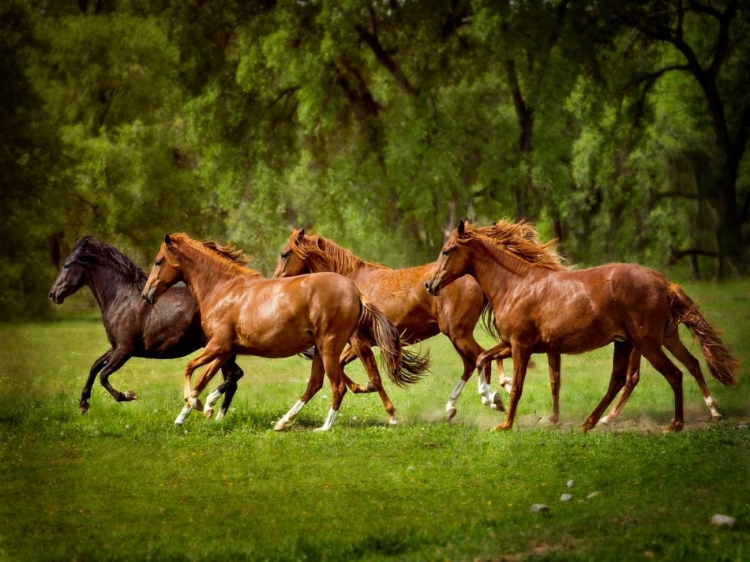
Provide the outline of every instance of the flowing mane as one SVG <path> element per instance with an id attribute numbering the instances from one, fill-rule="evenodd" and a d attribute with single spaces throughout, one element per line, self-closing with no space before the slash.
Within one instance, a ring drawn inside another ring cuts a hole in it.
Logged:
<path id="1" fill-rule="evenodd" d="M 502 219 L 489 226 L 466 230 L 463 238 L 481 239 L 487 241 L 496 247 L 534 266 L 538 266 L 557 271 L 570 269 L 566 264 L 566 259 L 554 249 L 557 239 L 542 243 L 536 230 L 531 224 L 525 221 L 513 222 L 506 219 Z"/>
<path id="2" fill-rule="evenodd" d="M 126 280 L 142 291 L 148 276 L 129 258 L 117 248 L 103 242 L 92 236 L 86 236 L 77 242 L 73 252 L 73 259 L 87 266 L 100 265 L 118 273 Z"/>
<path id="3" fill-rule="evenodd" d="M 385 266 L 374 262 L 368 262 L 357 257 L 349 250 L 342 247 L 330 240 L 315 234 L 306 234 L 300 238 L 293 234 L 290 240 L 291 248 L 300 259 L 306 260 L 311 256 L 319 258 L 333 271 L 342 275 L 346 275 L 365 268 L 390 269 Z"/>
<path id="4" fill-rule="evenodd" d="M 542 243 L 536 230 L 531 224 L 525 221 L 514 222 L 506 219 L 501 219 L 490 226 L 465 229 L 462 240 L 475 239 L 482 240 L 518 259 L 530 265 L 543 267 L 555 271 L 571 269 L 565 264 L 566 259 L 553 248 L 558 240 L 552 240 L 546 243 Z M 488 334 L 497 339 L 499 334 L 495 325 L 495 316 L 491 301 L 486 300 L 483 307 L 481 317 L 481 325 Z"/>
<path id="5" fill-rule="evenodd" d="M 206 241 L 200 242 L 183 233 L 178 233 L 170 235 L 173 241 L 179 242 L 187 245 L 196 250 L 203 255 L 220 258 L 220 262 L 245 274 L 249 274 L 255 276 L 262 276 L 259 272 L 247 266 L 252 260 L 252 257 L 247 255 L 241 250 L 236 248 L 232 245 L 221 245 L 213 241 Z M 166 253 L 167 258 L 171 257 L 168 251 Z"/>

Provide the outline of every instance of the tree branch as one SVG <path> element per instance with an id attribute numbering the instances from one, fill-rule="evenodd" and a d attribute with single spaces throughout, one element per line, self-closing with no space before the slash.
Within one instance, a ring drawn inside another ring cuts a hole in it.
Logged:
<path id="1" fill-rule="evenodd" d="M 673 65 L 661 69 L 652 73 L 642 76 L 630 82 L 621 89 L 622 93 L 626 92 L 631 88 L 644 82 L 648 82 L 652 85 L 659 78 L 666 73 L 674 70 L 691 71 L 690 67 L 687 65 Z"/>
<path id="2" fill-rule="evenodd" d="M 691 248 L 680 250 L 673 247 L 670 248 L 671 256 L 669 262 L 672 265 L 685 256 L 702 256 L 719 258 L 723 256 L 718 252 L 700 249 L 698 248 Z"/>
<path id="3" fill-rule="evenodd" d="M 388 70 L 395 80 L 399 88 L 410 95 L 417 95 L 418 91 L 413 87 L 398 65 L 382 46 L 377 36 L 370 31 L 361 26 L 357 25 L 355 28 L 361 38 L 370 48 L 380 63 Z"/>
<path id="4" fill-rule="evenodd" d="M 730 1 L 724 14 L 720 14 L 720 29 L 714 53 L 714 57 L 708 70 L 708 72 L 712 79 L 715 80 L 721 66 L 725 60 L 729 52 L 729 29 L 734 18 L 736 7 L 735 1 Z"/>
<path id="5" fill-rule="evenodd" d="M 283 90 L 266 106 L 266 110 L 270 109 L 285 97 L 290 95 L 296 92 L 301 89 L 301 86 L 293 86 Z"/>

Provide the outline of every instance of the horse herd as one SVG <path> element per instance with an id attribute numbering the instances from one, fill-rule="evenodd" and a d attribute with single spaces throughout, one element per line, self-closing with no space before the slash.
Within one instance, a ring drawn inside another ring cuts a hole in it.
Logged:
<path id="1" fill-rule="evenodd" d="M 491 362 L 497 360 L 500 386 L 510 393 L 510 404 L 504 421 L 497 429 L 511 429 L 532 353 L 547 353 L 553 401 L 552 422 L 558 422 L 561 354 L 585 352 L 614 343 L 613 369 L 606 394 L 581 427 L 585 430 L 615 420 L 639 381 L 641 358 L 645 357 L 673 388 L 675 417 L 666 431 L 679 431 L 684 427 L 682 373 L 662 349 L 667 348 L 697 381 L 713 419 L 722 417 L 704 379 L 699 362 L 681 342 L 677 326 L 684 323 L 699 340 L 711 374 L 724 385 L 735 386 L 738 363 L 686 293 L 660 273 L 638 265 L 620 263 L 579 270 L 569 268 L 550 242 L 544 243 L 529 223 L 503 220 L 482 228 L 460 220 L 434 263 L 398 270 L 362 260 L 330 240 L 295 228 L 281 253 L 271 280 L 246 266 L 249 259 L 239 250 L 212 242 L 199 242 L 184 234 L 166 235 L 148 277 L 119 250 L 90 236 L 78 241 L 49 293 L 56 305 L 86 284 L 90 287 L 100 307 L 111 349 L 94 362 L 81 394 L 80 412 L 87 412 L 95 376 L 118 402 L 137 399 L 134 391 L 118 392 L 108 380 L 130 357 L 176 358 L 204 348 L 185 368 L 184 406 L 174 423 L 182 424 L 194 408 L 210 417 L 221 395 L 225 396 L 217 420 L 225 416 L 244 373 L 235 361 L 238 353 L 274 358 L 304 353 L 312 357 L 311 377 L 302 396 L 274 427 L 282 431 L 329 379 L 333 401 L 321 431 L 331 429 L 347 388 L 354 393 L 378 392 L 392 424 L 396 423 L 395 409 L 384 388 L 371 347 L 378 347 L 387 376 L 399 387 L 417 382 L 428 372 L 430 361 L 405 347 L 442 333 L 448 337 L 464 364 L 463 374 L 451 392 L 446 407 L 447 418 L 455 417 L 457 399 L 474 370 L 479 370 L 478 389 L 483 405 L 505 411 L 499 393 L 491 390 Z M 359 386 L 344 373 L 343 367 L 357 357 L 363 363 L 370 383 Z M 485 351 L 475 340 L 474 330 L 480 318 L 499 344 Z M 224 382 L 201 403 L 199 395 L 220 368 Z M 501 360 L 513 357 L 513 378 L 505 377 Z M 207 366 L 192 388 L 192 373 L 201 366 Z M 601 416 L 622 389 L 620 399 L 607 416 Z"/>

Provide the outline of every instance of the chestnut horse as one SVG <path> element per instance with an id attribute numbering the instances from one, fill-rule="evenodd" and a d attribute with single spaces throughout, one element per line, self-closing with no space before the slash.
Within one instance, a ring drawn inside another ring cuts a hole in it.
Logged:
<path id="1" fill-rule="evenodd" d="M 183 287 L 175 287 L 166 292 L 158 307 L 145 306 L 141 299 L 141 292 L 146 281 L 146 275 L 136 264 L 115 247 L 88 236 L 78 241 L 67 259 L 49 293 L 51 300 L 58 305 L 85 285 L 89 286 L 101 310 L 103 323 L 111 348 L 94 362 L 82 391 L 79 407 L 82 414 L 88 412 L 93 383 L 99 373 L 102 386 L 119 402 L 135 400 L 138 396 L 131 390 L 122 393 L 113 388 L 108 379 L 132 357 L 163 359 L 183 357 L 204 346 L 207 340 L 201 328 L 200 311 L 189 291 Z M 232 357 L 223 367 L 225 397 L 218 420 L 226 414 L 237 388 L 237 381 L 245 374 Z"/>
<path id="2" fill-rule="evenodd" d="M 319 430 L 330 430 L 346 391 L 339 358 L 348 341 L 355 350 L 364 345 L 377 345 L 383 352 L 381 356 L 389 376 L 398 385 L 414 383 L 426 372 L 429 360 L 403 353 L 398 331 L 357 289 L 352 282 L 336 274 L 317 274 L 282 280 L 268 280 L 252 269 L 243 267 L 247 260 L 241 252 L 210 242 L 200 243 L 183 234 L 173 234 L 165 237 L 142 293 L 144 300 L 152 305 L 166 289 L 180 280 L 184 281 L 200 308 L 202 327 L 209 340 L 200 355 L 188 363 L 185 373 L 184 394 L 186 405 L 174 423 L 182 424 L 193 408 L 203 409 L 198 397 L 211 378 L 228 358 L 238 353 L 272 358 L 293 356 L 315 346 L 311 375 L 306 391 L 294 406 L 276 423 L 275 430 L 282 430 L 322 386 L 324 375 L 328 375 L 332 392 L 332 404 L 325 422 Z M 219 388 L 208 396 L 205 413 L 208 418 L 221 393 Z M 208 365 L 191 391 L 191 375 L 201 365 Z"/>
<path id="3" fill-rule="evenodd" d="M 335 272 L 352 280 L 360 291 L 369 298 L 398 329 L 407 344 L 413 344 L 432 337 L 442 332 L 449 338 L 464 363 L 463 374 L 451 393 L 445 409 L 449 420 L 456 415 L 456 403 L 464 386 L 476 368 L 476 362 L 483 349 L 475 340 L 473 333 L 484 307 L 484 299 L 480 286 L 469 276 L 461 278 L 437 299 L 432 299 L 423 291 L 423 284 L 433 264 L 394 270 L 379 264 L 365 261 L 355 256 L 352 252 L 321 236 L 294 229 L 277 262 L 273 278 L 283 278 L 316 272 Z M 482 404 L 495 409 L 504 410 L 500 395 L 490 390 L 490 363 L 484 369 L 484 377 L 478 376 Z M 354 393 L 377 390 L 383 399 L 385 393 L 381 386 L 360 387 L 356 385 L 350 387 Z M 355 359 L 354 350 L 348 349 L 341 359 L 342 366 Z M 383 400 L 388 409 L 387 396 Z"/>
<path id="4" fill-rule="evenodd" d="M 662 346 L 672 351 L 682 346 L 677 327 L 682 322 L 698 337 L 710 371 L 715 378 L 727 386 L 737 385 L 734 376 L 739 364 L 720 340 L 716 331 L 704 318 L 696 305 L 678 285 L 669 282 L 663 274 L 635 264 L 610 264 L 583 270 L 558 270 L 538 264 L 533 265 L 521 257 L 526 251 L 539 252 L 537 245 L 518 243 L 512 250 L 499 244 L 462 220 L 445 243 L 425 288 L 436 297 L 442 288 L 468 273 L 474 276 L 491 302 L 500 343 L 483 354 L 478 361 L 479 367 L 493 358 L 513 356 L 514 372 L 511 400 L 506 419 L 497 429 L 507 430 L 512 427 L 531 353 L 582 353 L 613 343 L 615 347 L 611 381 L 603 399 L 581 427 L 585 431 L 594 427 L 604 411 L 626 383 L 633 350 L 648 360 L 668 381 L 675 396 L 675 417 L 666 431 L 680 431 L 684 426 L 682 374 L 663 351 Z M 697 361 L 691 356 L 696 373 L 701 370 Z"/>

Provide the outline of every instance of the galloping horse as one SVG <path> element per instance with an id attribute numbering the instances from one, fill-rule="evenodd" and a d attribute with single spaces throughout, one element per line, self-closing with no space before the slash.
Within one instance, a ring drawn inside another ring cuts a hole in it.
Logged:
<path id="1" fill-rule="evenodd" d="M 163 359 L 183 357 L 204 346 L 207 340 L 201 328 L 199 307 L 185 287 L 176 287 L 167 292 L 157 307 L 145 306 L 141 298 L 141 292 L 146 281 L 146 274 L 118 249 L 89 236 L 78 241 L 66 261 L 48 295 L 58 305 L 85 285 L 89 286 L 101 310 L 104 326 L 111 348 L 94 362 L 82 392 L 79 407 L 82 414 L 87 413 L 93 384 L 97 374 L 101 371 L 100 382 L 117 401 L 131 401 L 138 397 L 131 389 L 122 394 L 109 384 L 109 376 L 119 369 L 132 357 Z M 223 367 L 225 397 L 218 419 L 225 415 L 237 388 L 237 382 L 244 374 L 232 356 Z"/>
<path id="2" fill-rule="evenodd" d="M 171 285 L 183 279 L 199 305 L 203 330 L 209 339 L 201 354 L 187 364 L 185 375 L 184 397 L 187 403 L 174 423 L 182 424 L 193 408 L 204 409 L 197 397 L 222 364 L 234 354 L 246 354 L 272 358 L 293 356 L 315 346 L 311 375 L 306 391 L 294 406 L 276 423 L 275 430 L 282 430 L 322 386 L 324 375 L 328 375 L 332 392 L 332 404 L 322 430 L 331 429 L 346 390 L 339 358 L 347 342 L 356 350 L 365 345 L 378 345 L 389 376 L 398 386 L 416 382 L 427 370 L 429 360 L 403 352 L 398 330 L 360 293 L 352 282 L 336 274 L 324 273 L 279 280 L 264 279 L 258 272 L 243 266 L 246 262 L 241 252 L 213 243 L 200 243 L 182 233 L 165 236 L 142 294 L 145 301 L 152 304 Z M 205 413 L 208 418 L 221 393 L 219 388 L 208 396 Z M 201 365 L 208 365 L 191 391 L 191 375 Z"/>
<path id="3" fill-rule="evenodd" d="M 355 256 L 352 252 L 321 236 L 294 229 L 277 262 L 273 278 L 283 278 L 317 272 L 335 272 L 352 280 L 360 291 L 369 298 L 398 329 L 407 344 L 412 344 L 432 337 L 442 332 L 448 337 L 463 361 L 465 371 L 451 393 L 446 408 L 448 420 L 456 415 L 456 403 L 464 386 L 476 368 L 476 361 L 483 350 L 474 338 L 473 332 L 483 310 L 484 298 L 480 287 L 469 275 L 460 279 L 437 299 L 428 298 L 423 289 L 423 284 L 433 264 L 394 270 L 379 264 L 365 261 Z M 482 404 L 497 410 L 504 410 L 500 395 L 490 390 L 490 364 L 484 368 L 484 376 L 477 377 Z M 351 387 L 354 392 L 378 391 L 383 399 L 384 393 L 381 387 Z M 342 366 L 355 359 L 354 351 L 349 349 L 341 359 Z M 387 396 L 383 400 L 388 410 Z"/>
<path id="4" fill-rule="evenodd" d="M 689 361 L 691 372 L 700 383 L 703 379 L 699 364 L 680 341 L 677 326 L 682 322 L 697 336 L 712 375 L 727 387 L 737 385 L 734 375 L 739 365 L 695 304 L 678 285 L 669 282 L 663 274 L 635 264 L 611 264 L 583 270 L 557 270 L 540 265 L 532 265 L 521 257 L 525 251 L 538 252 L 538 248 L 519 244 L 511 250 L 499 244 L 462 220 L 444 245 L 430 277 L 425 285 L 429 293 L 437 296 L 441 289 L 467 273 L 475 277 L 492 304 L 500 343 L 482 354 L 477 363 L 479 368 L 493 358 L 513 356 L 514 372 L 511 400 L 506 419 L 497 429 L 511 429 L 523 385 L 531 353 L 581 353 L 614 343 L 613 371 L 609 387 L 603 399 L 581 427 L 585 431 L 594 427 L 604 411 L 627 381 L 629 368 L 634 369 L 633 361 L 643 356 L 668 380 L 675 397 L 675 418 L 666 431 L 680 431 L 684 426 L 682 374 L 662 350 L 662 346 Z"/>

